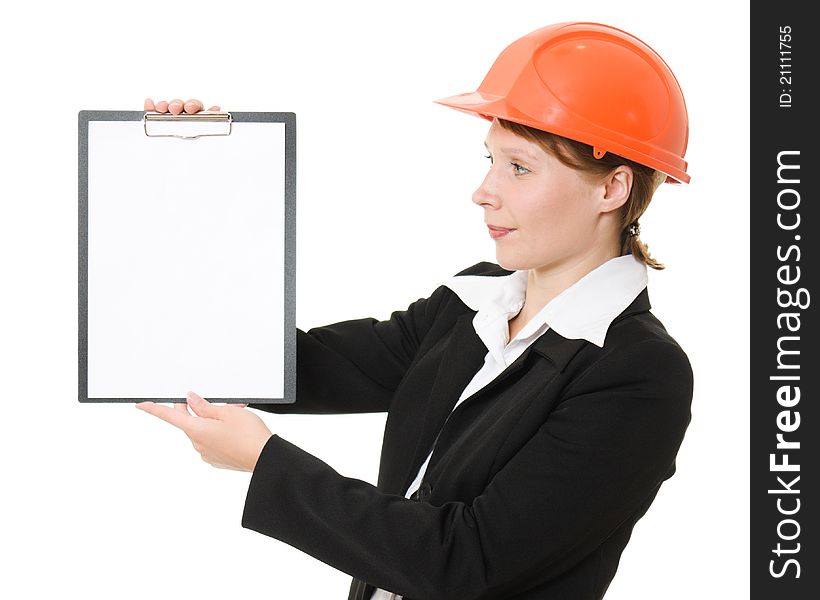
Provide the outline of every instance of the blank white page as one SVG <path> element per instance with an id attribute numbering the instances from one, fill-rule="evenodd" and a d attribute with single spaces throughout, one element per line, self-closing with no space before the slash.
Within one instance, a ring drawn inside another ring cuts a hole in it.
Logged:
<path id="1" fill-rule="evenodd" d="M 285 226 L 285 123 L 268 122 L 234 122 L 230 136 L 187 139 L 146 137 L 141 121 L 89 121 L 88 130 L 87 381 L 88 399 L 181 398 L 191 389 L 206 398 L 241 399 L 284 398 Z"/>

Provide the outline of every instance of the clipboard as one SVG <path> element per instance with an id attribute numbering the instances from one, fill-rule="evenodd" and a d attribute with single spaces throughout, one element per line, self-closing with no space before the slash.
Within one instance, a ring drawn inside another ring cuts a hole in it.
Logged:
<path id="1" fill-rule="evenodd" d="M 80 111 L 78 115 L 79 142 L 78 319 L 78 399 L 80 403 L 185 402 L 189 389 L 216 403 L 291 403 L 295 401 L 296 361 L 295 291 L 295 201 L 296 145 L 295 114 L 286 112 L 204 112 L 193 115 L 173 115 L 135 111 Z"/>

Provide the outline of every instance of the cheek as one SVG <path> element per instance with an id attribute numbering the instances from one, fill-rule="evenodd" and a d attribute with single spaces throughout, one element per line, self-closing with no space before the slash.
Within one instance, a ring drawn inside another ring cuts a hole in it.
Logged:
<path id="1" fill-rule="evenodd" d="M 568 251 L 587 240 L 591 232 L 589 215 L 582 207 L 583 199 L 569 194 L 564 196 L 556 195 L 538 199 L 521 207 L 520 221 L 523 234 L 522 239 L 534 251 L 556 252 Z"/>
<path id="2" fill-rule="evenodd" d="M 545 237 L 553 239 L 566 233 L 570 229 L 575 217 L 574 211 L 569 203 L 564 201 L 552 201 L 542 198 L 538 198 L 521 206 L 519 217 L 522 228 L 530 238 L 542 239 Z"/>

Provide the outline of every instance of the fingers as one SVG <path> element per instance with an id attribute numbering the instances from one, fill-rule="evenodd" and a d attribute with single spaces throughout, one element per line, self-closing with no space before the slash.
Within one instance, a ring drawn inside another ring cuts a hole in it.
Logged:
<path id="1" fill-rule="evenodd" d="M 188 404 L 193 412 L 200 417 L 218 418 L 218 408 L 207 401 L 197 394 L 189 390 L 187 397 Z"/>
<path id="2" fill-rule="evenodd" d="M 198 112 L 204 110 L 204 106 L 202 102 L 198 100 L 194 99 L 189 99 L 184 105 L 184 109 L 187 114 L 193 114 Z"/>
<path id="3" fill-rule="evenodd" d="M 181 99 L 173 99 L 168 105 L 168 111 L 175 115 L 181 114 L 183 111 L 187 114 L 194 114 L 203 110 L 204 107 L 202 102 L 195 99 L 191 99 L 184 103 Z"/>
<path id="4" fill-rule="evenodd" d="M 144 110 L 149 111 L 153 111 L 163 113 L 169 112 L 174 115 L 182 114 L 183 110 L 186 114 L 194 114 L 204 110 L 204 105 L 202 101 L 195 99 L 190 99 L 184 102 L 180 99 L 174 99 L 169 102 L 164 100 L 157 101 L 156 103 L 150 98 L 146 98 L 144 102 Z M 221 111 L 220 107 L 215 105 L 208 109 L 210 111 Z"/>
<path id="5" fill-rule="evenodd" d="M 152 402 L 143 402 L 135 404 L 137 408 L 155 416 L 179 428 L 191 437 L 202 424 L 197 417 L 219 419 L 219 408 L 193 392 L 189 392 L 187 396 L 187 403 L 176 403 L 172 408 Z M 195 415 L 188 413 L 189 406 Z"/>
<path id="6" fill-rule="evenodd" d="M 168 110 L 172 115 L 177 115 L 183 112 L 184 106 L 184 102 L 180 99 L 177 98 L 172 100 L 168 104 Z"/>
<path id="7" fill-rule="evenodd" d="M 186 408 L 184 412 L 176 407 L 173 408 L 151 402 L 143 402 L 135 404 L 137 408 L 155 416 L 183 430 L 190 426 L 195 418 L 187 412 Z"/>

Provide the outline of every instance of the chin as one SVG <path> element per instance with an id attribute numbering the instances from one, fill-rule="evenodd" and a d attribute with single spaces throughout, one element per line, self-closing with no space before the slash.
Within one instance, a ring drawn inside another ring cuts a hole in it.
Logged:
<path id="1" fill-rule="evenodd" d="M 505 270 L 512 271 L 521 271 L 554 266 L 563 259 L 553 253 L 542 252 L 540 255 L 534 254 L 526 254 L 507 252 L 497 249 L 496 254 L 496 263 Z"/>
<path id="2" fill-rule="evenodd" d="M 500 253 L 496 253 L 496 263 L 505 270 L 511 271 L 526 270 L 532 268 L 532 261 L 525 260 L 520 257 L 513 257 L 505 256 Z"/>

